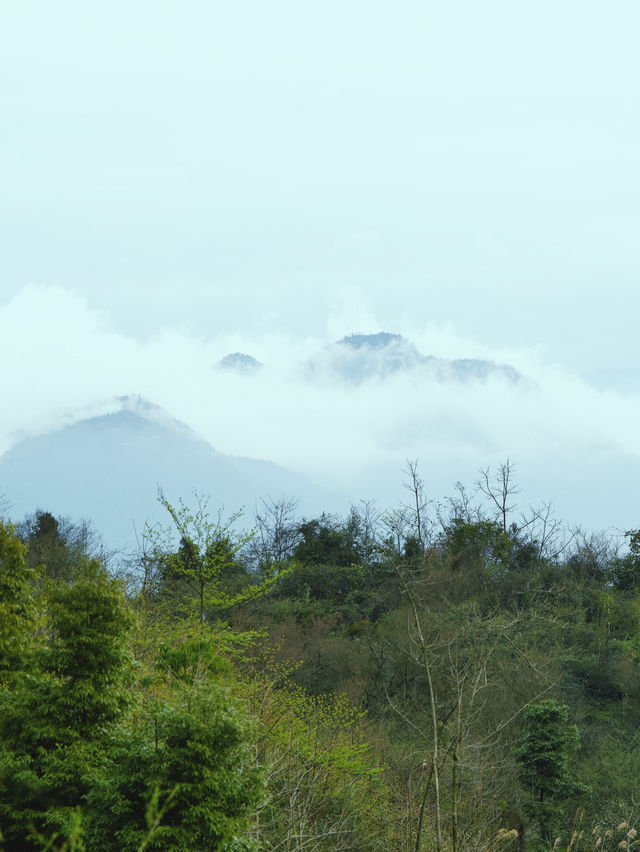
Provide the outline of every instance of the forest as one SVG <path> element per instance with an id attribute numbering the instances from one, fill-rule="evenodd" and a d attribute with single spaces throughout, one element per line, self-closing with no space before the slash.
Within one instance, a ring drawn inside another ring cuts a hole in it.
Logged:
<path id="1" fill-rule="evenodd" d="M 549 504 L 528 508 L 509 460 L 495 468 L 480 469 L 477 481 L 440 503 L 430 499 L 416 460 L 406 463 L 406 502 L 390 510 L 363 500 L 343 516 L 299 517 L 295 498 L 260 499 L 253 518 L 222 512 L 207 495 L 157 495 L 166 512 L 166 524 L 146 528 L 134 554 L 109 553 L 89 521 L 57 517 L 42 508 L 16 523 L 0 522 L 0 850 L 116 852 L 211 850 L 461 852 L 518 852 L 560 849 L 575 852 L 637 848 L 640 789 L 640 530 L 622 530 L 616 535 L 566 527 Z"/>

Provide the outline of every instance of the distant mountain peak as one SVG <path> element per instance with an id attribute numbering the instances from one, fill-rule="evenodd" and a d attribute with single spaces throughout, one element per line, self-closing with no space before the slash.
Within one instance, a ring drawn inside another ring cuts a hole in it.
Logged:
<path id="1" fill-rule="evenodd" d="M 156 416 L 168 416 L 167 412 L 159 406 L 149 401 L 138 394 L 117 396 L 115 400 L 119 407 L 118 410 L 123 411 L 129 411 L 151 419 Z"/>
<path id="2" fill-rule="evenodd" d="M 396 375 L 411 372 L 419 376 L 430 377 L 443 382 L 451 381 L 460 382 L 485 380 L 493 376 L 517 382 L 521 377 L 515 369 L 509 366 L 482 359 L 449 359 L 422 354 L 415 345 L 400 334 L 383 331 L 369 334 L 353 333 L 329 346 L 315 358 L 306 363 L 311 376 L 326 374 L 357 385 L 370 379 L 381 380 Z"/>
<path id="3" fill-rule="evenodd" d="M 260 368 L 264 365 L 251 355 L 241 352 L 235 352 L 224 356 L 219 362 L 218 366 L 227 369 L 235 370 L 239 372 L 250 373 Z"/>
<path id="4" fill-rule="evenodd" d="M 144 398 L 139 394 L 130 394 L 126 395 L 123 395 L 116 397 L 117 402 L 124 408 L 133 409 L 131 408 L 140 409 L 159 409 L 160 407 Z"/>
<path id="5" fill-rule="evenodd" d="M 404 344 L 412 346 L 402 335 L 388 332 L 378 332 L 369 334 L 354 333 L 341 339 L 337 344 L 354 349 L 368 348 L 377 350 L 383 349 L 393 344 Z"/>
<path id="6" fill-rule="evenodd" d="M 205 442 L 200 435 L 182 421 L 176 418 L 159 405 L 152 403 L 137 393 L 112 397 L 69 413 L 56 424 L 44 431 L 31 435 L 27 434 L 17 435 L 13 447 L 30 440 L 49 437 L 64 433 L 79 435 L 84 432 L 102 433 L 115 435 L 127 430 L 135 430 L 137 434 L 149 436 L 163 432 L 172 433 L 181 440 L 188 440 L 192 442 Z M 209 445 L 211 451 L 215 452 L 214 448 Z"/>
<path id="7" fill-rule="evenodd" d="M 318 356 L 307 363 L 312 375 L 324 372 L 352 383 L 357 383 L 376 378 L 383 378 L 424 365 L 432 359 L 421 354 L 413 343 L 405 339 L 402 335 L 383 331 L 370 334 L 354 333 L 325 348 Z"/>

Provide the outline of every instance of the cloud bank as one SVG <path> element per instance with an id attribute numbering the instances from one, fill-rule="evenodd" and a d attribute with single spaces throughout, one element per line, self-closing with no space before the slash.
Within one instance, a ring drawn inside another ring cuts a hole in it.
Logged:
<path id="1" fill-rule="evenodd" d="M 353 499 L 374 497 L 389 506 L 402 498 L 402 473 L 406 460 L 418 458 L 428 491 L 437 499 L 450 493 L 455 481 L 472 484 L 479 468 L 509 459 L 516 463 L 523 505 L 551 499 L 563 517 L 594 528 L 638 526 L 636 485 L 640 468 L 640 395 L 598 390 L 562 366 L 547 362 L 541 349 L 506 349 L 458 335 L 454 328 L 407 321 L 403 327 L 389 329 L 356 299 L 345 300 L 327 321 L 325 337 L 308 337 L 266 332 L 261 335 L 219 334 L 207 339 L 170 325 L 143 342 L 117 330 L 107 315 L 64 289 L 29 285 L 0 308 L 0 356 L 4 365 L 0 414 L 0 454 L 22 436 L 42 433 L 85 417 L 113 410 L 115 397 L 135 393 L 159 405 L 198 432 L 220 452 L 267 459 L 303 473 L 320 484 L 346 492 Z M 344 333 L 382 331 L 400 332 L 424 354 L 488 359 L 514 366 L 527 380 L 513 383 L 498 375 L 477 382 L 443 382 L 414 370 L 352 385 L 321 374 L 310 377 L 303 364 Z M 249 353 L 266 366 L 245 374 L 217 367 L 221 357 L 237 351 Z"/>

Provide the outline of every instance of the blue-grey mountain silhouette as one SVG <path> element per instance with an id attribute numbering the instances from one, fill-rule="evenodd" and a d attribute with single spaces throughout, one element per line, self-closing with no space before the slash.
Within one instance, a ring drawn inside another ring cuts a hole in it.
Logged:
<path id="1" fill-rule="evenodd" d="M 442 382 L 452 381 L 459 382 L 479 381 L 498 376 L 513 383 L 522 378 L 520 373 L 511 366 L 480 359 L 448 359 L 422 354 L 415 345 L 399 334 L 381 332 L 373 334 L 352 334 L 329 346 L 306 364 L 310 376 L 322 375 L 358 384 L 371 379 L 383 379 L 402 373 L 416 371 Z"/>
<path id="2" fill-rule="evenodd" d="M 90 519 L 112 547 L 131 546 L 135 543 L 135 530 L 141 532 L 146 522 L 168 521 L 166 514 L 157 503 L 157 485 L 161 486 L 170 502 L 182 498 L 188 502 L 194 489 L 211 496 L 211 511 L 223 505 L 227 515 L 245 507 L 247 528 L 251 526 L 255 501 L 260 497 L 288 495 L 299 499 L 301 512 L 318 512 L 336 503 L 340 496 L 315 486 L 304 477 L 271 462 L 222 454 L 185 425 L 172 418 L 160 408 L 136 397 L 119 399 L 112 413 L 81 420 L 58 430 L 21 440 L 0 458 L 0 492 L 12 503 L 11 516 L 15 521 L 38 508 L 60 515 Z"/>

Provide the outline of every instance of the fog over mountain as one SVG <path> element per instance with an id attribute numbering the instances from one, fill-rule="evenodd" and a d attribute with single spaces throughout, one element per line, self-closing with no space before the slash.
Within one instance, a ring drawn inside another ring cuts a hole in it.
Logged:
<path id="1" fill-rule="evenodd" d="M 415 323 L 388 331 L 373 317 L 351 315 L 333 321 L 325 339 L 277 332 L 246 335 L 231 333 L 204 338 L 171 326 L 146 340 L 135 339 L 114 328 L 107 316 L 60 288 L 30 287 L 0 309 L 0 356 L 9 367 L 3 375 L 4 405 L 0 407 L 0 452 L 16 451 L 3 460 L 20 458 L 24 474 L 12 460 L 10 482 L 0 464 L 0 491 L 15 502 L 14 517 L 38 507 L 85 516 L 101 511 L 97 500 L 110 504 L 131 499 L 131 515 L 141 522 L 155 510 L 155 485 L 169 468 L 176 471 L 175 496 L 187 496 L 195 485 L 210 492 L 214 506 L 224 500 L 231 512 L 276 488 L 262 479 L 249 491 L 226 491 L 223 478 L 212 472 L 204 481 L 186 448 L 184 431 L 155 422 L 148 409 L 141 420 L 127 420 L 118 397 L 137 394 L 182 421 L 207 444 L 206 454 L 268 460 L 345 499 L 375 498 L 385 508 L 407 498 L 402 483 L 406 460 L 418 458 L 429 496 L 437 502 L 451 493 L 456 480 L 472 487 L 481 466 L 495 466 L 509 457 L 516 466 L 522 508 L 551 499 L 560 516 L 592 528 L 636 528 L 640 458 L 637 425 L 640 420 L 640 394 L 598 390 L 562 365 L 551 363 L 541 349 L 508 349 L 462 337 L 451 328 Z M 128 454 L 130 471 L 113 496 L 101 496 L 101 482 L 112 482 L 106 451 L 88 443 L 87 434 L 116 436 Z M 74 444 L 85 448 L 83 477 L 66 509 L 56 499 L 67 474 L 55 472 L 54 457 L 69 458 Z M 222 358 L 240 352 L 263 364 L 257 369 L 220 368 Z M 276 489 L 304 498 L 303 482 L 289 479 Z M 36 454 L 51 475 L 50 486 L 38 488 Z M 73 424 L 112 415 L 101 429 Z M 333 509 L 336 503 L 329 496 L 320 508 Z M 451 369 L 456 363 L 471 365 L 471 369 Z"/>
<path id="2" fill-rule="evenodd" d="M 439 381 L 469 381 L 485 379 L 491 376 L 500 376 L 516 382 L 522 378 L 521 374 L 511 366 L 487 360 L 471 358 L 449 359 L 422 354 L 415 345 L 400 334 L 383 331 L 371 334 L 353 333 L 323 348 L 301 364 L 305 378 L 348 382 L 357 384 L 372 379 L 383 379 L 411 371 L 419 371 L 425 379 L 435 379 Z M 265 365 L 250 355 L 240 351 L 223 356 L 219 363 L 220 367 L 244 373 L 253 371 Z"/>
<path id="3" fill-rule="evenodd" d="M 246 507 L 250 514 L 259 498 L 286 496 L 298 500 L 300 514 L 343 511 L 359 496 L 354 488 L 340 492 L 312 484 L 307 478 L 268 461 L 222 454 L 188 427 L 162 409 L 137 395 L 104 402 L 105 413 L 87 417 L 80 412 L 67 413 L 76 422 L 38 436 L 23 438 L 0 458 L 0 485 L 12 503 L 12 512 L 17 518 L 39 507 L 57 514 L 91 518 L 114 546 L 131 546 L 146 522 L 163 521 L 162 513 L 155 504 L 156 488 L 161 487 L 170 499 L 189 499 L 194 490 L 214 497 L 217 506 L 226 506 L 230 513 Z M 323 349 L 316 355 L 297 365 L 297 372 L 314 381 L 355 384 L 371 381 L 385 381 L 402 374 L 439 381 L 476 381 L 495 375 L 515 381 L 520 375 L 512 368 L 477 359 L 451 360 L 422 355 L 415 345 L 398 334 L 383 332 L 372 334 L 353 334 Z M 245 378 L 265 365 L 249 354 L 237 352 L 222 357 L 217 366 Z M 378 467 L 368 486 L 381 498 L 385 497 Z M 400 479 L 401 469 L 388 473 Z M 291 381 L 297 381 L 295 365 Z"/>
<path id="4" fill-rule="evenodd" d="M 170 502 L 192 499 L 194 490 L 214 497 L 212 512 L 224 507 L 227 515 L 245 509 L 247 526 L 251 525 L 254 506 L 259 498 L 296 495 L 301 513 L 317 513 L 326 508 L 341 510 L 348 504 L 345 498 L 312 484 L 304 477 L 271 462 L 221 454 L 184 424 L 172 418 L 160 408 L 138 397 L 126 397 L 113 401 L 114 412 L 81 420 L 64 428 L 22 440 L 0 458 L 0 482 L 12 505 L 12 513 L 17 519 L 39 507 L 54 514 L 90 518 L 112 547 L 133 547 L 146 522 L 167 522 L 166 513 L 156 504 L 157 488 L 161 486 Z"/>
<path id="5" fill-rule="evenodd" d="M 307 362 L 308 373 L 311 378 L 320 374 L 328 374 L 334 379 L 341 379 L 355 383 L 377 378 L 382 379 L 407 371 L 419 371 L 426 379 L 433 378 L 439 381 L 471 381 L 497 376 L 516 382 L 521 376 L 513 367 L 480 359 L 447 359 L 422 354 L 415 345 L 401 335 L 387 332 L 379 332 L 374 334 L 364 334 L 354 333 L 329 346 Z"/>
<path id="6" fill-rule="evenodd" d="M 219 365 L 222 368 L 235 370 L 243 372 L 249 372 L 258 369 L 263 366 L 261 362 L 246 353 L 236 352 L 225 356 L 220 360 Z"/>

